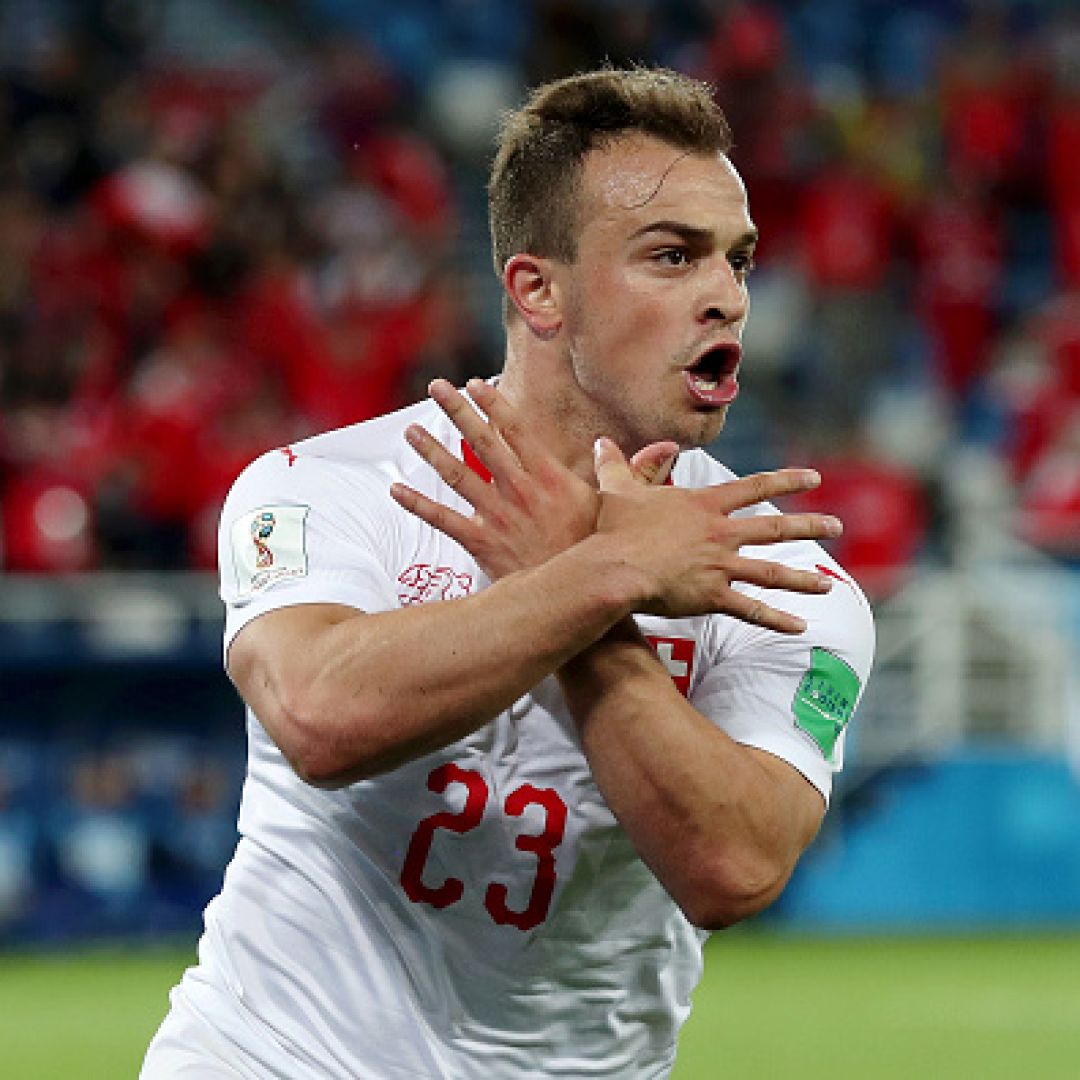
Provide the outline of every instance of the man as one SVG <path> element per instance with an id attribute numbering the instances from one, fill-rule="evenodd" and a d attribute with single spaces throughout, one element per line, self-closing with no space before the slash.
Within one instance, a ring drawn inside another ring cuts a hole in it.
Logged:
<path id="1" fill-rule="evenodd" d="M 755 235 L 741 181 L 726 156 L 729 132 L 706 87 L 667 71 L 599 71 L 542 87 L 505 126 L 490 183 L 493 249 L 506 296 L 506 365 L 496 385 L 473 380 L 466 395 L 438 380 L 429 402 L 266 455 L 241 475 L 223 511 L 220 551 L 228 670 L 248 705 L 250 764 L 239 821 L 242 837 L 219 896 L 208 907 L 199 965 L 186 974 L 144 1064 L 144 1077 L 370 1078 L 665 1077 L 709 932 L 752 914 L 776 898 L 821 821 L 849 717 L 871 664 L 870 612 L 856 587 L 813 541 L 839 530 L 827 515 L 780 515 L 762 500 L 813 487 L 817 476 L 796 469 L 738 479 L 699 449 L 718 435 L 735 394 Z"/>

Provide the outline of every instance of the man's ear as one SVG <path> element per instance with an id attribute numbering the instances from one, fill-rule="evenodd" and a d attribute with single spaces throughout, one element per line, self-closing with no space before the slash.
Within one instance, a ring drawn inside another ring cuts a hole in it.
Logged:
<path id="1" fill-rule="evenodd" d="M 562 323 L 559 286 L 553 281 L 551 260 L 526 254 L 516 254 L 507 261 L 503 273 L 503 283 L 510 300 L 531 331 L 539 337 L 549 339 L 557 333 Z"/>

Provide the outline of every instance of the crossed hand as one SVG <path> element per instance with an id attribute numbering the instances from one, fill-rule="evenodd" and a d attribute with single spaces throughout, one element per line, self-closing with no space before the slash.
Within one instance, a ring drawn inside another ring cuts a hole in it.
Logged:
<path id="1" fill-rule="evenodd" d="M 410 425 L 405 436 L 416 451 L 474 511 L 469 517 L 402 484 L 393 484 L 390 494 L 403 508 L 465 547 L 492 580 L 538 565 L 588 539 L 634 581 L 634 611 L 673 617 L 720 613 L 782 633 L 801 633 L 806 627 L 802 619 L 734 589 L 735 582 L 801 593 L 827 593 L 832 582 L 823 574 L 740 554 L 743 547 L 838 536 L 841 522 L 827 515 L 767 513 L 733 518 L 731 513 L 769 499 L 813 489 L 821 480 L 813 470 L 788 469 L 759 473 L 705 488 L 687 489 L 663 485 L 679 451 L 674 442 L 658 442 L 640 450 L 628 461 L 611 439 L 598 439 L 595 449 L 596 488 L 554 459 L 496 388 L 482 380 L 470 380 L 467 388 L 476 408 L 446 380 L 435 380 L 429 392 L 491 474 L 490 483 L 449 452 L 422 427 Z"/>

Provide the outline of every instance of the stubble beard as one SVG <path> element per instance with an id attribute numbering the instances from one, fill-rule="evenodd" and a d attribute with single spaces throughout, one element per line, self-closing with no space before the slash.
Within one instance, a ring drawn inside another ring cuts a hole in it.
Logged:
<path id="1" fill-rule="evenodd" d="M 567 392 L 558 404 L 565 429 L 590 443 L 601 434 L 612 438 L 628 456 L 647 445 L 664 440 L 676 441 L 682 449 L 706 446 L 717 437 L 725 425 L 729 406 L 678 415 L 674 407 L 669 411 L 655 401 L 634 407 L 632 387 L 627 395 L 627 383 L 606 373 L 585 356 L 578 338 L 569 343 L 567 356 L 576 393 Z"/>

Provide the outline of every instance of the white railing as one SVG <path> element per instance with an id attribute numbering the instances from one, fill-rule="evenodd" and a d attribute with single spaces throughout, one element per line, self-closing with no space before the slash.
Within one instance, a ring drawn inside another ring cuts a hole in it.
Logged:
<path id="1" fill-rule="evenodd" d="M 36 628 L 67 626 L 76 628 L 78 640 L 98 652 L 129 655 L 164 655 L 182 643 L 192 627 L 217 628 L 223 621 L 223 609 L 217 594 L 215 577 L 203 574 L 162 575 L 117 573 L 59 577 L 0 576 L 0 653 Z"/>
<path id="2" fill-rule="evenodd" d="M 1017 559 L 969 566 L 964 569 L 921 573 L 901 593 L 876 609 L 878 636 L 877 658 L 866 696 L 849 737 L 851 763 L 872 768 L 903 761 L 932 759 L 965 742 L 994 743 L 1017 748 L 1068 751 L 1080 744 L 1080 647 L 1076 638 L 1080 620 L 1080 583 L 1075 575 L 1037 560 Z"/>

